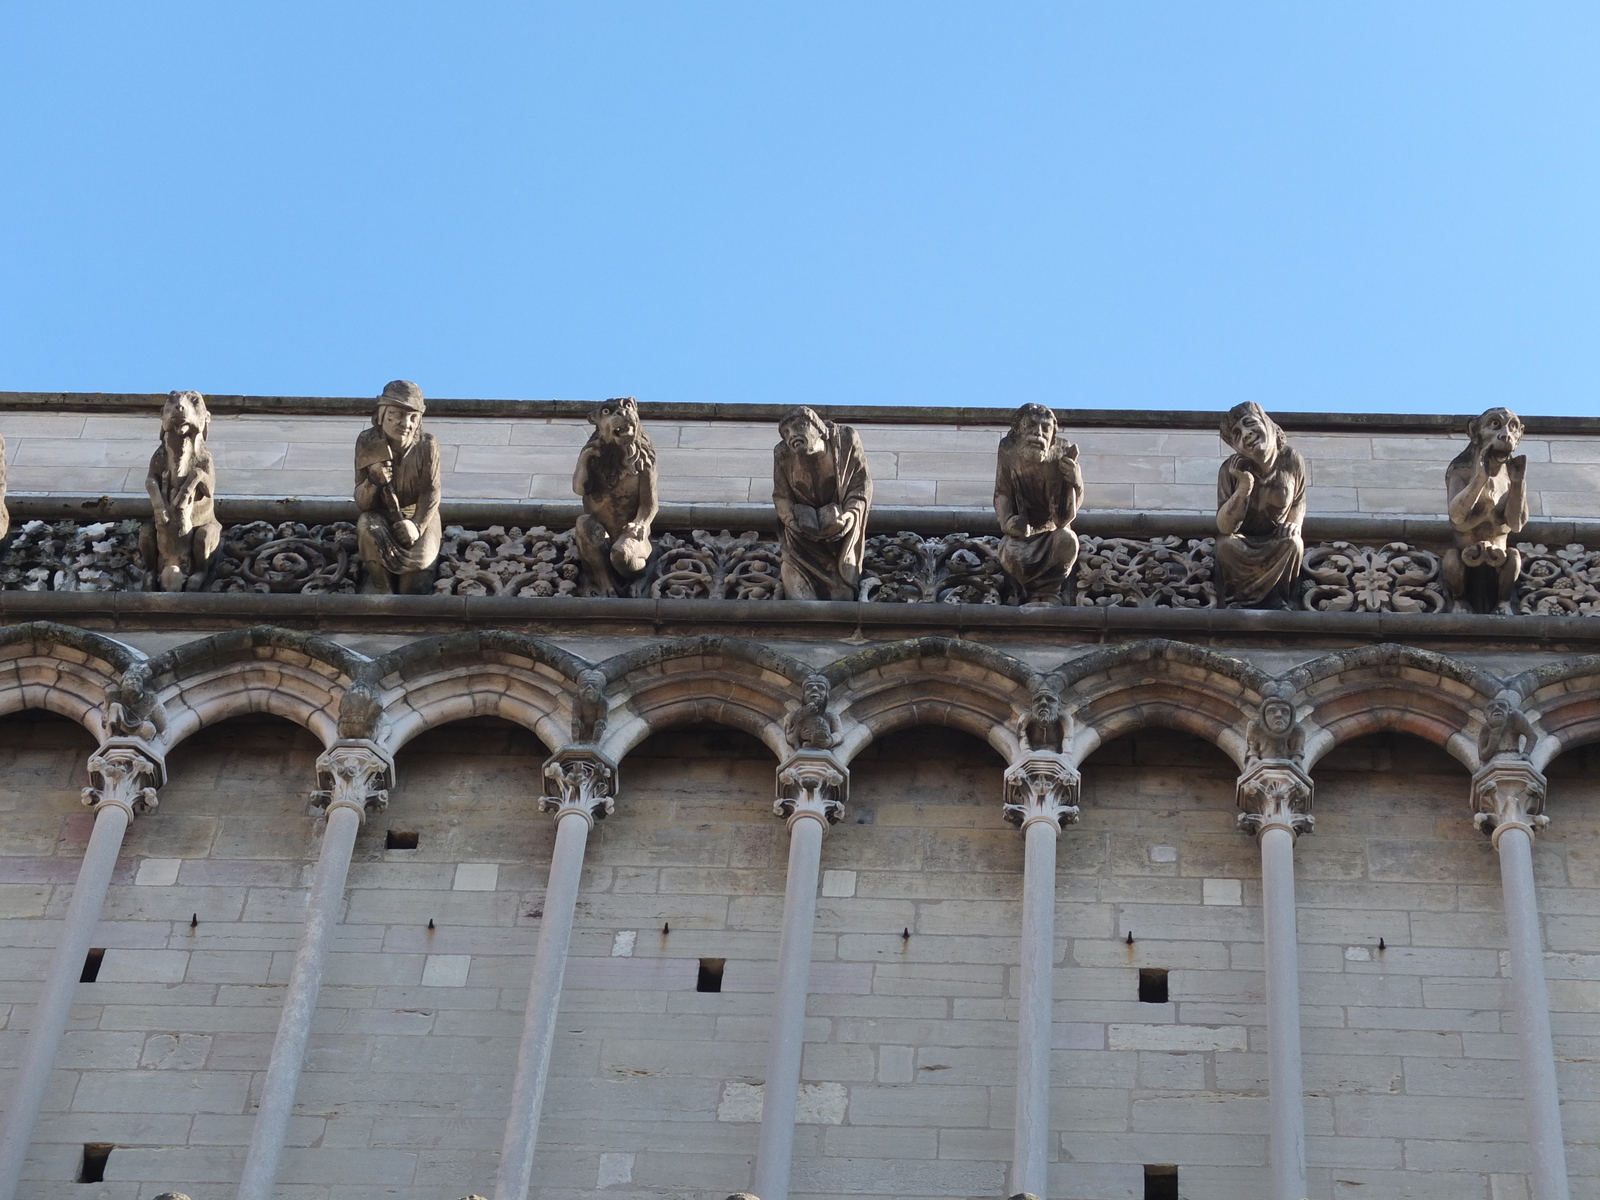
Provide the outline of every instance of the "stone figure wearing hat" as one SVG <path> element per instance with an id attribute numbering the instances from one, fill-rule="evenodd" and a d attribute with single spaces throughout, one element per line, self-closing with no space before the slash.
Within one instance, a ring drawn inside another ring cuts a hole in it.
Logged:
<path id="1" fill-rule="evenodd" d="M 1053 606 L 1062 604 L 1064 587 L 1079 555 L 1079 541 L 1071 526 L 1083 498 L 1083 484 L 1076 445 L 1058 435 L 1056 417 L 1047 406 L 1031 403 L 1022 405 L 1014 415 L 1010 431 L 999 444 L 993 504 L 1003 534 L 998 554 L 999 562 L 1021 590 L 1025 606 Z"/>
<path id="2" fill-rule="evenodd" d="M 362 511 L 357 523 L 359 550 L 368 577 L 364 590 L 377 593 L 425 594 L 430 592 L 442 534 L 440 513 L 441 481 L 440 455 L 436 438 L 423 430 L 424 396 L 415 383 L 399 380 L 387 384 L 378 398 L 371 427 L 357 437 L 355 453 L 355 500 Z"/>
<path id="3" fill-rule="evenodd" d="M 1219 468 L 1216 555 L 1221 572 L 1220 589 L 1223 599 L 1232 607 L 1288 608 L 1295 602 L 1303 555 L 1302 529 L 1307 503 L 1305 462 L 1289 444 L 1283 430 L 1254 402 L 1244 402 L 1231 409 L 1222 420 L 1221 437 L 1236 451 Z"/>
<path id="4" fill-rule="evenodd" d="M 773 501 L 777 513 L 782 554 L 781 577 L 787 599 L 857 600 L 872 488 L 861 440 L 853 428 L 827 421 L 807 406 L 786 412 L 779 424 L 780 441 L 775 448 Z"/>

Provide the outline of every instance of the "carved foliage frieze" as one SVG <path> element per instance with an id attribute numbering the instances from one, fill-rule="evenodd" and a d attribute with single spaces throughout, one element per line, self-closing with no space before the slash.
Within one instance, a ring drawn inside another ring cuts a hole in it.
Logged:
<path id="1" fill-rule="evenodd" d="M 227 527 L 206 591 L 215 592 L 346 594 L 356 592 L 360 563 L 355 525 L 346 521 L 312 526 L 296 522 L 273 523 L 258 521 Z"/>
<path id="2" fill-rule="evenodd" d="M 31 520 L 22 524 L 0 554 L 0 589 L 30 591 L 145 591 L 149 577 L 143 565 L 139 547 L 140 521 L 134 520 L 81 524 L 71 521 L 51 522 Z"/>

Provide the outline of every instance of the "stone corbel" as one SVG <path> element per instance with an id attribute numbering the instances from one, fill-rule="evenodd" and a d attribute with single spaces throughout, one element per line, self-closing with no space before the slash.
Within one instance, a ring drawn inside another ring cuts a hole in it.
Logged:
<path id="1" fill-rule="evenodd" d="M 339 807 L 350 807 L 362 820 L 387 808 L 388 790 L 393 784 L 393 761 L 391 755 L 376 743 L 365 739 L 341 739 L 317 759 L 319 790 L 311 793 L 308 815 L 325 817 Z"/>
<path id="2" fill-rule="evenodd" d="M 1024 831 L 1034 821 L 1046 821 L 1063 828 L 1079 821 L 1080 776 L 1064 754 L 1046 751 L 1032 751 L 1007 769 L 1004 778 L 1005 797 L 1004 816 L 1009 823 Z"/>
<path id="3" fill-rule="evenodd" d="M 154 810 L 158 805 L 158 788 L 164 785 L 166 778 L 164 758 L 147 740 L 137 737 L 113 737 L 104 742 L 87 762 L 92 784 L 83 790 L 81 803 L 97 811 L 107 805 L 125 809 L 130 823 L 135 816 Z"/>
<path id="4" fill-rule="evenodd" d="M 778 795 L 774 805 L 774 815 L 786 821 L 791 829 L 796 821 L 810 816 L 828 826 L 842 819 L 848 795 L 849 771 L 826 749 L 804 748 L 795 751 L 781 764 L 777 774 Z"/>
<path id="5" fill-rule="evenodd" d="M 540 800 L 541 811 L 554 814 L 558 823 L 568 813 L 580 813 L 591 825 L 614 812 L 618 778 L 617 766 L 593 747 L 571 746 L 553 755 L 545 764 L 543 770 L 548 793 Z"/>
<path id="6" fill-rule="evenodd" d="M 1542 813 L 1546 796 L 1546 778 L 1526 759 L 1518 755 L 1500 753 L 1473 774 L 1471 791 L 1475 826 L 1493 839 L 1497 847 L 1500 835 L 1508 828 L 1522 828 L 1531 838 L 1549 824 L 1549 818 Z"/>
<path id="7" fill-rule="evenodd" d="M 1294 836 L 1313 830 L 1314 818 L 1310 812 L 1314 795 L 1314 785 L 1310 777 L 1298 763 L 1290 759 L 1259 759 L 1249 764 L 1237 783 L 1238 824 L 1241 829 L 1258 836 L 1268 828 L 1279 827 L 1288 830 Z"/>

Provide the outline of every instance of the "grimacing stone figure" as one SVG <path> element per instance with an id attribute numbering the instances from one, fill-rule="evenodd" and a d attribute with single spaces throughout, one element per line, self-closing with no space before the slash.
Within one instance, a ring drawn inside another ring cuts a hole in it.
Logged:
<path id="1" fill-rule="evenodd" d="M 1455 545 L 1442 556 L 1442 580 L 1456 601 L 1457 611 L 1512 613 L 1512 597 L 1521 569 L 1521 555 L 1507 538 L 1523 528 L 1529 517 L 1526 488 L 1526 455 L 1515 455 L 1523 433 L 1523 422 L 1511 410 L 1497 406 L 1468 422 L 1469 445 L 1449 464 L 1446 473 L 1448 512 Z"/>
<path id="2" fill-rule="evenodd" d="M 573 479 L 573 492 L 582 498 L 584 513 L 577 518 L 574 533 L 583 564 L 598 595 L 614 597 L 645 571 L 651 555 L 651 526 L 658 509 L 658 485 L 655 447 L 641 425 L 637 404 L 632 396 L 605 400 L 588 415 L 595 429 L 580 452 Z"/>
<path id="3" fill-rule="evenodd" d="M 442 532 L 440 513 L 441 483 L 440 455 L 436 439 L 421 428 L 426 403 L 417 384 L 398 379 L 387 384 L 377 401 L 371 427 L 358 435 L 355 450 L 355 500 L 362 513 L 357 522 L 359 552 L 367 574 L 366 591 L 378 593 L 426 594 L 431 591 Z"/>
<path id="4" fill-rule="evenodd" d="M 831 749 L 838 745 L 841 735 L 839 718 L 828 710 L 831 693 L 831 683 L 825 675 L 815 673 L 806 677 L 802 684 L 802 702 L 798 708 L 785 716 L 784 723 L 784 735 L 792 748 Z"/>
<path id="5" fill-rule="evenodd" d="M 1307 504 L 1305 463 L 1279 426 L 1255 402 L 1244 402 L 1231 409 L 1222 420 L 1220 435 L 1235 451 L 1219 469 L 1216 556 L 1220 570 L 1219 597 L 1233 607 L 1289 608 L 1294 603 L 1303 555 L 1302 527 Z"/>
<path id="6" fill-rule="evenodd" d="M 1010 432 L 1002 438 L 998 451 L 993 505 L 1003 535 L 998 553 L 1000 564 L 1021 590 L 1026 606 L 1057 606 L 1063 602 L 1063 593 L 1079 554 L 1079 541 L 1072 528 L 1084 491 L 1077 446 L 1058 435 L 1056 417 L 1047 406 L 1031 403 L 1022 405 L 1013 416 Z"/>
<path id="7" fill-rule="evenodd" d="M 780 441 L 775 448 L 773 500 L 778 519 L 782 556 L 781 577 L 787 599 L 856 600 L 873 489 L 859 435 L 853 428 L 827 421 L 809 407 L 798 407 L 785 414 L 779 422 Z"/>
<path id="8" fill-rule="evenodd" d="M 200 590 L 222 540 L 222 526 L 215 515 L 216 470 L 206 443 L 211 418 L 204 399 L 197 391 L 171 391 L 162 407 L 160 445 L 151 459 L 145 485 L 152 504 L 152 519 L 144 523 L 140 532 L 141 554 L 150 573 L 152 590 L 169 591 Z"/>

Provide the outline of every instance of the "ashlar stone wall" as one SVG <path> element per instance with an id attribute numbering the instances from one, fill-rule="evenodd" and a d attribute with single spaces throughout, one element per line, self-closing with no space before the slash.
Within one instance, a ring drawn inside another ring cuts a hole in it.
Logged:
<path id="1" fill-rule="evenodd" d="M 771 811 L 774 760 L 759 743 L 726 729 L 657 733 L 622 762 L 619 805 L 590 843 L 535 1173 L 539 1199 L 717 1197 L 747 1185 L 756 1139 L 787 838 Z M 362 830 L 280 1180 L 284 1200 L 446 1200 L 490 1188 L 512 1077 L 553 829 L 535 810 L 543 748 L 524 729 L 470 721 L 429 732 L 402 750 L 389 810 Z M 889 736 L 853 761 L 849 814 L 825 839 L 793 1191 L 796 1200 L 1001 1196 L 1010 1155 L 1022 838 L 1000 820 L 1001 760 L 966 735 L 926 727 Z M 317 843 L 303 806 L 318 746 L 293 725 L 262 717 L 204 729 L 173 752 L 160 808 L 131 828 L 98 943 L 107 946 L 97 982 L 82 984 L 24 1186 L 36 1200 L 146 1200 L 174 1185 L 200 1200 L 232 1196 L 288 973 Z M 1312 1196 L 1526 1200 L 1521 1106 L 1495 854 L 1469 821 L 1464 771 L 1421 742 L 1380 735 L 1340 747 L 1316 769 L 1318 829 L 1296 850 Z M 1208 743 L 1154 729 L 1107 745 L 1083 764 L 1083 822 L 1061 836 L 1055 998 L 1053 1195 L 1081 1200 L 1142 1197 L 1144 1163 L 1178 1163 L 1185 1200 L 1237 1200 L 1265 1186 L 1265 1044 L 1257 847 L 1234 829 L 1233 766 Z M 89 825 L 77 799 L 90 739 L 61 719 L 24 715 L 0 722 L 0 1089 L 15 1061 Z M 1573 752 L 1551 769 L 1551 828 L 1535 847 L 1574 1195 L 1600 1195 L 1600 851 L 1600 794 L 1592 753 Z M 89 1142 L 115 1143 L 103 1185 L 73 1183 Z M 1140 968 L 1169 971 L 1167 1004 L 1139 1001 Z M 725 959 L 719 992 L 699 991 L 702 960 Z M 389 834 L 417 834 L 417 849 L 386 849 Z"/>

